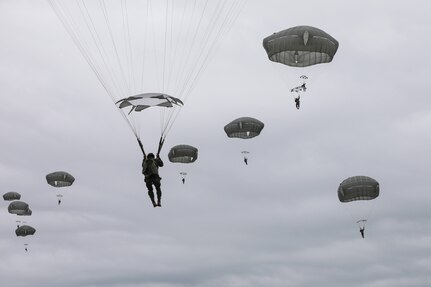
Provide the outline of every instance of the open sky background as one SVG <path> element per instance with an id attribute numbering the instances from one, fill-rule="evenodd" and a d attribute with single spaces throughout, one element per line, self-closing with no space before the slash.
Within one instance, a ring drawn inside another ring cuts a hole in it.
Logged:
<path id="1" fill-rule="evenodd" d="M 38 0 L 0 0 L 0 185 L 2 192 L 18 191 L 34 212 L 30 218 L 19 218 L 7 212 L 7 201 L 0 204 L 0 285 L 7 287 L 33 286 L 134 287 L 293 287 L 332 286 L 365 287 L 431 287 L 431 210 L 430 175 L 431 121 L 430 72 L 431 26 L 429 1 L 322 1 L 250 0 L 218 48 L 167 138 L 162 155 L 166 167 L 161 168 L 163 199 L 163 208 L 151 207 L 140 170 L 142 155 L 131 132 L 47 2 Z M 309 88 L 297 110 L 284 78 L 292 80 L 289 68 L 269 61 L 262 45 L 263 37 L 296 25 L 309 25 L 323 29 L 339 41 L 340 45 L 332 63 L 305 72 L 310 78 Z M 365 240 L 361 238 L 348 206 L 339 202 L 336 191 L 341 181 L 353 175 L 367 175 L 380 181 L 381 196 L 370 204 Z M 266 124 L 260 136 L 246 141 L 227 138 L 222 128 L 230 121 L 241 116 L 255 117 Z M 170 163 L 167 158 L 168 148 L 178 144 L 189 144 L 199 148 L 199 159 L 188 167 Z M 74 185 L 61 191 L 64 196 L 62 205 L 57 207 L 57 190 L 46 184 L 45 175 L 56 170 L 66 170 L 76 177 Z M 24 220 L 38 230 L 33 237 L 15 237 L 15 220 Z M 143 130 L 156 136 L 145 141 L 154 147 L 158 140 L 159 118 L 147 117 Z M 241 150 L 250 150 L 249 166 L 244 166 Z M 179 171 L 188 171 L 186 184 L 182 185 Z M 29 253 L 24 251 L 23 243 L 29 243 Z"/>

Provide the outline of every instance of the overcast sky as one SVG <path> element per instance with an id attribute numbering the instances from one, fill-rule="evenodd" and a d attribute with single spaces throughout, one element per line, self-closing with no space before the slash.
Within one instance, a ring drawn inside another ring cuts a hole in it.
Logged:
<path id="1" fill-rule="evenodd" d="M 431 154 L 431 105 L 429 76 L 431 40 L 430 4 L 426 1 L 325 1 L 249 0 L 229 32 L 223 39 L 169 134 L 162 155 L 165 165 L 160 171 L 162 178 L 163 208 L 151 207 L 140 169 L 142 156 L 133 134 L 47 2 L 38 0 L 0 0 L 0 184 L 2 192 L 18 191 L 34 212 L 30 218 L 19 218 L 7 212 L 7 201 L 0 204 L 0 286 L 167 287 L 310 287 L 315 286 L 416 287 L 431 286 L 431 195 L 429 186 Z M 263 37 L 298 24 L 321 28 L 339 41 L 340 45 L 332 63 L 308 69 L 309 89 L 302 99 L 300 111 L 296 110 L 286 79 L 296 81 L 289 67 L 270 62 L 262 46 Z M 367 175 L 380 182 L 381 195 L 366 207 L 367 216 L 366 237 L 362 239 L 352 216 L 355 208 L 338 202 L 337 189 L 342 180 L 353 175 Z M 255 117 L 266 124 L 260 136 L 249 140 L 229 139 L 223 130 L 225 124 L 241 116 Z M 199 148 L 199 159 L 193 164 L 185 166 L 170 163 L 167 158 L 168 148 L 178 144 L 189 144 Z M 62 206 L 57 206 L 56 189 L 46 184 L 45 175 L 56 170 L 66 170 L 76 177 L 74 185 L 60 191 L 64 196 Z M 143 126 L 150 152 L 156 146 L 160 120 L 149 117 Z M 24 220 L 37 229 L 35 236 L 15 237 L 15 220 Z M 248 167 L 242 161 L 241 150 L 250 150 Z M 188 173 L 186 184 L 181 183 L 180 170 Z M 24 243 L 29 243 L 29 253 L 24 251 Z"/>

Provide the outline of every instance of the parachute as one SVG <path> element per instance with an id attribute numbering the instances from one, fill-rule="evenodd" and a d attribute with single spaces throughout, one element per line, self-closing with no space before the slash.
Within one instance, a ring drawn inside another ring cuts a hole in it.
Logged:
<path id="1" fill-rule="evenodd" d="M 267 37 L 263 41 L 263 45 L 268 57 L 271 61 L 292 67 L 307 67 L 319 64 L 331 62 L 337 51 L 339 45 L 338 41 L 324 31 L 314 27 L 308 26 L 296 26 L 273 34 Z M 302 85 L 295 86 L 289 90 L 296 94 L 295 99 L 297 106 L 299 110 L 299 102 L 301 94 L 307 90 L 306 83 L 308 76 L 302 75 L 298 77 L 302 80 Z"/>
<path id="2" fill-rule="evenodd" d="M 234 120 L 226 125 L 224 129 L 226 133 L 229 138 L 233 138 L 250 139 L 259 135 L 264 127 L 264 124 L 260 121 L 256 119 L 249 117 L 243 117 Z"/>
<path id="3" fill-rule="evenodd" d="M 198 156 L 198 149 L 192 146 L 188 145 L 177 145 L 173 147 L 172 147 L 168 155 L 169 160 L 174 163 L 186 163 L 186 164 L 195 162 L 197 160 Z M 185 184 L 185 181 L 187 173 L 185 172 L 180 172 L 180 174 L 182 178 L 182 183 Z"/>
<path id="4" fill-rule="evenodd" d="M 341 183 L 338 189 L 338 197 L 340 201 L 344 203 L 353 201 L 362 200 L 371 200 L 377 198 L 379 195 L 379 184 L 376 180 L 366 176 L 354 176 L 346 179 Z"/>
<path id="5" fill-rule="evenodd" d="M 263 41 L 263 45 L 270 60 L 279 63 L 294 67 L 306 67 L 318 64 L 331 62 L 339 46 L 338 41 L 324 31 L 314 27 L 308 26 L 297 26 L 282 31 L 266 37 Z"/>
<path id="6" fill-rule="evenodd" d="M 54 187 L 64 187 L 71 186 L 75 180 L 73 176 L 66 172 L 62 171 L 57 171 L 46 175 L 46 179 L 48 184 Z"/>
<path id="7" fill-rule="evenodd" d="M 249 139 L 259 136 L 264 127 L 264 123 L 256 119 L 249 117 L 243 117 L 234 120 L 226 125 L 224 129 L 228 137 L 231 138 Z M 244 163 L 248 166 L 248 157 L 249 151 L 242 151 L 244 158 Z"/>
<path id="8" fill-rule="evenodd" d="M 74 183 L 75 179 L 72 175 L 64 171 L 57 171 L 46 175 L 46 177 L 47 183 L 52 186 L 57 188 L 68 187 L 72 185 Z M 58 205 L 60 205 L 63 195 L 61 194 L 57 194 L 58 201 Z"/>
<path id="9" fill-rule="evenodd" d="M 192 146 L 188 145 L 177 145 L 173 147 L 172 147 L 168 155 L 169 160 L 174 163 L 191 163 L 195 162 L 198 156 L 198 149 Z"/>
<path id="10" fill-rule="evenodd" d="M 367 201 L 373 200 L 379 196 L 380 191 L 380 187 L 378 182 L 374 179 L 370 177 L 366 176 L 354 176 L 346 179 L 341 182 L 338 189 L 337 193 L 340 202 L 347 203 L 347 207 L 349 212 L 353 219 L 358 225 L 360 229 L 364 229 L 367 218 L 371 210 L 371 206 Z"/>
<path id="11" fill-rule="evenodd" d="M 226 0 L 212 1 L 178 0 L 154 1 L 149 0 L 133 1 L 101 0 L 97 1 L 87 0 L 49 0 L 50 5 L 66 29 L 102 85 L 126 121 L 141 145 L 141 123 L 153 123 L 150 111 L 141 114 L 138 112 L 153 106 L 165 107 L 160 110 L 160 131 L 159 152 L 183 104 L 192 92 L 215 50 L 217 44 L 233 24 L 245 4 L 246 0 Z M 125 108 L 131 105 L 131 110 Z"/>
<path id="12" fill-rule="evenodd" d="M 15 192 L 8 192 L 4 194 L 3 197 L 5 201 L 9 201 L 18 200 L 22 197 L 21 196 L 19 193 Z"/>
<path id="13" fill-rule="evenodd" d="M 14 201 L 10 203 L 8 207 L 8 212 L 12 214 L 23 215 L 31 215 L 31 210 L 29 209 L 29 205 L 26 203 L 22 201 Z M 28 214 L 29 212 L 30 214 Z"/>
<path id="14" fill-rule="evenodd" d="M 34 235 L 34 234 L 36 231 L 36 229 L 28 225 L 22 225 L 15 230 L 16 236 L 20 236 L 24 237 L 30 235 Z"/>

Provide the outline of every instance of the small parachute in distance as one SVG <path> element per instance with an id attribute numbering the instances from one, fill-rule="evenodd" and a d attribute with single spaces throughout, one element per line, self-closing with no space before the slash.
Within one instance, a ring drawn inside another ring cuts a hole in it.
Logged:
<path id="1" fill-rule="evenodd" d="M 14 201 L 10 203 L 8 207 L 8 212 L 12 214 L 23 215 L 21 214 L 26 213 L 31 212 L 31 211 L 28 204 L 22 201 Z"/>
<path id="2" fill-rule="evenodd" d="M 279 63 L 294 67 L 306 67 L 318 64 L 331 62 L 337 51 L 339 45 L 338 41 L 324 31 L 314 27 L 308 26 L 296 26 L 273 34 L 267 37 L 263 41 L 263 45 L 270 60 Z"/>
<path id="3" fill-rule="evenodd" d="M 177 145 L 173 147 L 172 147 L 168 154 L 168 158 L 170 162 L 177 163 L 192 163 L 196 161 L 198 157 L 198 149 L 192 146 L 188 145 Z"/>
<path id="4" fill-rule="evenodd" d="M 379 196 L 380 191 L 380 187 L 378 182 L 374 179 L 370 177 L 366 176 L 354 176 L 343 180 L 339 186 L 337 193 L 340 202 L 348 204 L 349 210 L 352 216 L 358 225 L 361 233 L 362 237 L 364 237 L 365 225 L 367 221 L 367 214 L 370 210 L 371 205 L 365 202 L 368 201 L 373 200 Z"/>
<path id="5" fill-rule="evenodd" d="M 131 111 L 130 109 L 129 114 L 134 111 L 139 112 L 145 109 L 153 106 L 166 107 L 174 107 L 172 105 L 183 106 L 183 102 L 179 99 L 162 93 L 144 93 L 135 96 L 127 97 L 129 98 L 124 98 L 116 102 L 116 103 L 120 109 L 127 107 L 132 106 Z"/>
<path id="6" fill-rule="evenodd" d="M 16 236 L 20 236 L 24 237 L 30 235 L 34 235 L 34 234 L 36 231 L 36 229 L 28 225 L 22 225 L 15 230 Z"/>
<path id="7" fill-rule="evenodd" d="M 236 119 L 226 125 L 224 129 L 226 133 L 229 138 L 233 138 L 250 139 L 259 135 L 264 127 L 264 123 L 254 118 L 248 117 L 242 117 L 237 119 Z"/>
<path id="8" fill-rule="evenodd" d="M 3 197 L 5 201 L 9 201 L 18 200 L 22 197 L 21 196 L 18 192 L 8 192 L 4 194 Z"/>
<path id="9" fill-rule="evenodd" d="M 64 171 L 57 171 L 46 175 L 46 179 L 48 184 L 54 187 L 64 187 L 71 186 L 75 180 L 75 178 L 70 174 Z"/>
<path id="10" fill-rule="evenodd" d="M 371 200 L 377 198 L 379 195 L 379 183 L 375 179 L 365 176 L 355 176 L 345 179 L 339 186 L 338 191 L 338 195 L 339 201 L 344 203 L 353 201 L 362 200 Z"/>
<path id="11" fill-rule="evenodd" d="M 314 27 L 308 26 L 296 26 L 273 34 L 267 37 L 263 41 L 263 46 L 270 61 L 293 67 L 306 67 L 331 62 L 339 46 L 338 41 L 324 31 Z M 300 100 L 301 92 L 306 92 L 306 82 L 307 76 L 304 75 L 300 77 L 303 81 L 303 85 L 292 88 L 291 91 L 296 93 L 295 102 L 296 109 L 300 109 Z"/>

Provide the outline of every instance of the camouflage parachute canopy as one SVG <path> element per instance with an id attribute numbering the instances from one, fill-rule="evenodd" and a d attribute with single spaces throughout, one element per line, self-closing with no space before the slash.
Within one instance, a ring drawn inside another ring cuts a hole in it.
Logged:
<path id="1" fill-rule="evenodd" d="M 331 62 L 337 50 L 339 45 L 338 41 L 324 31 L 314 27 L 308 26 L 296 26 L 273 34 L 267 37 L 263 41 L 263 45 L 267 53 L 269 59 L 274 62 L 278 62 L 289 66 L 298 67 L 305 67 L 318 64 Z"/>
<path id="2" fill-rule="evenodd" d="M 12 214 L 19 214 L 28 213 L 30 209 L 28 204 L 22 201 L 14 201 L 10 203 L 8 207 L 8 212 Z"/>
<path id="3" fill-rule="evenodd" d="M 23 225 L 19 227 L 15 230 L 16 235 L 24 237 L 28 235 L 34 235 L 34 234 L 36 231 L 36 229 L 28 225 Z"/>
<path id="4" fill-rule="evenodd" d="M 66 172 L 62 171 L 57 171 L 46 175 L 46 179 L 48 184 L 54 187 L 64 187 L 71 186 L 75 180 L 73 176 Z"/>
<path id="5" fill-rule="evenodd" d="M 132 106 L 131 111 L 130 109 L 129 114 L 134 111 L 138 112 L 143 110 L 149 107 L 155 106 L 164 107 L 173 107 L 173 105 L 182 106 L 183 102 L 179 99 L 162 93 L 145 93 L 141 94 L 122 99 L 116 102 L 116 103 L 120 109 L 127 107 Z"/>
<path id="6" fill-rule="evenodd" d="M 190 163 L 195 162 L 198 156 L 198 149 L 192 146 L 188 145 L 177 145 L 173 147 L 172 147 L 168 155 L 169 160 L 174 163 Z"/>
<path id="7" fill-rule="evenodd" d="M 243 117 L 234 120 L 225 126 L 224 129 L 228 137 L 233 138 L 249 139 L 258 136 L 264 127 L 264 124 L 260 121 L 256 119 L 249 117 Z"/>
<path id="8" fill-rule="evenodd" d="M 4 194 L 3 197 L 5 201 L 9 201 L 18 200 L 22 197 L 21 196 L 19 193 L 15 192 L 8 192 Z"/>
<path id="9" fill-rule="evenodd" d="M 359 200 L 371 200 L 377 198 L 379 195 L 379 183 L 372 178 L 365 176 L 354 176 L 346 179 L 341 183 L 338 189 L 338 197 L 341 202 L 349 202 Z"/>

